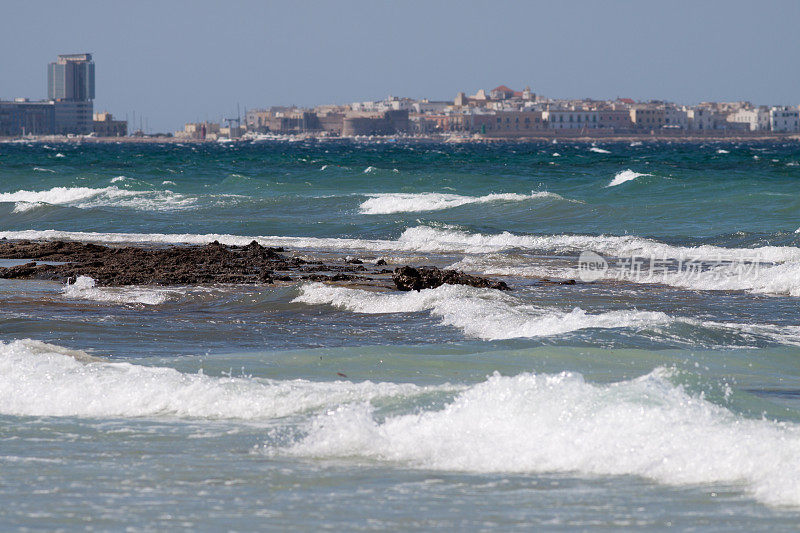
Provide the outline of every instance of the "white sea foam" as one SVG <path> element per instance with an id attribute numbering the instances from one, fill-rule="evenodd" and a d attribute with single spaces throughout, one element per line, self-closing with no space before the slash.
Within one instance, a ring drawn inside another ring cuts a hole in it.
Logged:
<path id="1" fill-rule="evenodd" d="M 359 457 L 428 469 L 471 472 L 503 472 L 536 473 L 563 472 L 591 475 L 634 475 L 672 486 L 721 484 L 738 486 L 761 502 L 776 505 L 800 505 L 800 428 L 794 424 L 747 419 L 673 384 L 668 370 L 658 369 L 642 377 L 606 385 L 587 384 L 580 374 L 539 375 L 526 373 L 509 378 L 496 374 L 464 391 L 442 409 L 428 409 L 417 413 L 379 418 L 367 404 L 346 405 L 317 416 L 303 440 L 284 448 L 268 448 L 267 453 L 319 458 Z"/>
<path id="2" fill-rule="evenodd" d="M 12 213 L 22 213 L 30 211 L 48 204 L 41 202 L 16 202 Z"/>
<path id="3" fill-rule="evenodd" d="M 517 248 L 562 254 L 593 250 L 606 256 L 627 257 L 634 255 L 649 257 L 687 258 L 717 260 L 757 259 L 768 262 L 800 261 L 800 248 L 769 246 L 754 248 L 728 248 L 706 245 L 695 247 L 679 247 L 635 236 L 538 235 L 518 235 L 507 232 L 492 234 L 469 233 L 456 230 L 435 228 L 427 226 L 417 226 L 408 229 L 396 240 L 331 238 L 276 236 L 248 236 L 225 234 L 104 233 L 51 230 L 34 230 L 0 231 L 0 238 L 43 240 L 65 240 L 122 243 L 206 244 L 215 241 L 228 245 L 246 245 L 255 240 L 264 246 L 280 246 L 316 249 L 388 251 L 429 253 L 477 253 L 496 252 Z"/>
<path id="4" fill-rule="evenodd" d="M 640 237 L 632 236 L 542 235 L 518 235 L 507 232 L 492 234 L 469 233 L 455 230 L 434 228 L 427 226 L 417 226 L 407 229 L 400 237 L 398 242 L 407 244 L 406 249 L 415 249 L 419 251 L 435 251 L 452 252 L 463 251 L 471 253 L 501 251 L 515 248 L 537 250 L 559 253 L 579 253 L 585 250 L 593 250 L 604 255 L 616 257 L 629 257 L 635 255 L 647 257 L 688 258 L 715 260 L 732 260 L 757 259 L 764 261 L 780 262 L 793 260 L 800 261 L 800 248 L 794 247 L 765 246 L 754 248 L 728 248 L 706 245 L 694 247 L 679 247 Z"/>
<path id="5" fill-rule="evenodd" d="M 405 212 L 414 212 L 442 210 L 469 204 L 499 202 L 516 202 L 543 198 L 564 199 L 555 193 L 534 191 L 529 195 L 513 193 L 492 194 L 476 197 L 445 193 L 395 193 L 373 194 L 369 195 L 370 198 L 360 205 L 360 211 L 365 214 L 387 214 Z"/>
<path id="6" fill-rule="evenodd" d="M 132 304 L 158 305 L 166 302 L 170 295 L 177 295 L 180 291 L 165 289 L 138 287 L 128 287 L 98 288 L 93 278 L 86 276 L 78 276 L 74 283 L 68 284 L 63 288 L 63 293 L 67 298 L 82 299 L 113 303 Z"/>
<path id="7" fill-rule="evenodd" d="M 444 285 L 434 289 L 401 293 L 386 293 L 332 286 L 319 283 L 310 283 L 302 286 L 300 295 L 293 301 L 310 304 L 328 304 L 354 312 L 367 314 L 429 312 L 440 319 L 442 324 L 457 327 L 470 336 L 488 340 L 548 336 L 556 335 L 587 328 L 637 328 L 672 323 L 673 319 L 664 313 L 632 310 L 590 314 L 577 307 L 569 312 L 541 308 L 525 304 L 516 298 L 496 290 L 450 285 Z"/>
<path id="8" fill-rule="evenodd" d="M 202 374 L 186 374 L 170 368 L 144 366 L 125 363 L 100 362 L 83 352 L 30 340 L 18 340 L 8 343 L 0 343 L 0 413 L 7 415 L 32 416 L 113 417 L 154 417 L 161 416 L 256 420 L 266 420 L 380 398 L 411 396 L 437 390 L 453 390 L 450 386 L 426 387 L 404 384 L 361 382 L 315 382 L 304 380 L 279 381 L 267 379 L 206 376 Z"/>
<path id="9" fill-rule="evenodd" d="M 67 157 L 62 153 L 59 153 L 55 154 L 55 157 L 60 158 Z"/>
<path id="10" fill-rule="evenodd" d="M 719 154 L 728 154 L 731 153 L 727 150 L 722 149 L 718 149 L 717 152 Z"/>
<path id="11" fill-rule="evenodd" d="M 589 151 L 597 153 L 606 154 L 612 153 L 610 151 L 600 148 L 593 146 L 589 148 Z"/>
<path id="12" fill-rule="evenodd" d="M 378 170 L 377 168 L 372 166 L 368 166 L 363 172 L 364 173 L 372 173 L 377 171 Z"/>
<path id="13" fill-rule="evenodd" d="M 77 187 L 55 187 L 48 190 L 38 191 L 21 190 L 7 193 L 0 193 L 0 202 L 24 202 L 31 203 L 40 202 L 57 205 L 68 205 L 80 208 L 88 208 L 106 206 L 126 207 L 143 210 L 169 210 L 185 208 L 191 206 L 195 200 L 168 190 L 164 191 L 137 191 L 122 189 L 115 186 L 111 186 L 103 188 Z"/>
<path id="14" fill-rule="evenodd" d="M 627 169 L 617 173 L 611 182 L 606 187 L 611 187 L 616 186 L 643 176 L 650 176 L 651 174 L 644 173 L 640 173 Z"/>
<path id="15" fill-rule="evenodd" d="M 34 166 L 33 171 L 44 172 L 54 173 L 56 172 L 55 170 L 39 167 L 35 167 Z"/>
<path id="16" fill-rule="evenodd" d="M 712 256 L 708 258 L 712 261 L 702 269 L 686 264 L 679 271 L 674 264 L 671 270 L 658 266 L 661 259 L 656 255 L 656 270 L 650 271 L 650 257 L 645 257 L 640 269 L 633 269 L 630 264 L 615 267 L 611 265 L 597 280 L 614 280 L 646 284 L 661 284 L 693 290 L 710 291 L 745 291 L 764 294 L 800 296 L 800 262 L 794 260 L 781 263 L 747 263 L 747 254 L 742 254 L 742 261 L 715 263 Z M 468 256 L 448 268 L 491 275 L 543 278 L 578 279 L 580 274 L 578 262 L 571 266 L 557 266 L 517 256 L 510 257 L 499 254 L 490 254 L 482 256 Z"/>
<path id="17" fill-rule="evenodd" d="M 115 177 L 110 180 L 111 183 L 115 183 L 125 181 L 127 178 L 125 176 L 121 175 L 116 177 Z"/>
<path id="18" fill-rule="evenodd" d="M 749 292 L 800 297 L 800 262 L 793 261 L 779 264 L 723 264 L 702 272 L 682 271 L 661 273 L 641 281 L 655 283 L 661 283 L 673 286 L 697 290 L 744 290 Z M 616 271 L 617 280 L 629 278 L 634 281 L 638 281 L 626 269 Z"/>

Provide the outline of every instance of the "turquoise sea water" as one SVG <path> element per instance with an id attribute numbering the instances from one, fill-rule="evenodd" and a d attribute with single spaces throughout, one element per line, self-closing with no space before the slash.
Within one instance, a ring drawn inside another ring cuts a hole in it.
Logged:
<path id="1" fill-rule="evenodd" d="M 108 287 L 0 279 L 0 524 L 3 528 L 278 529 L 611 529 L 792 530 L 800 521 L 800 152 L 798 144 L 524 144 L 274 143 L 214 145 L 0 145 L 0 238 L 73 239 L 112 243 L 249 243 L 279 245 L 304 256 L 446 266 L 506 280 L 513 292 L 449 286 L 417 293 L 383 292 L 314 283 L 284 286 Z M 604 271 L 589 278 L 581 260 L 590 251 L 606 261 Z M 575 285 L 540 284 L 542 278 L 579 280 Z"/>

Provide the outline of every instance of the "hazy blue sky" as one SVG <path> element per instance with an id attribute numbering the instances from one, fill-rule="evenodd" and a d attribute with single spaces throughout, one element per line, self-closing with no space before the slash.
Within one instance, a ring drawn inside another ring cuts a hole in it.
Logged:
<path id="1" fill-rule="evenodd" d="M 750 100 L 756 103 L 800 103 L 800 1 L 556 1 L 541 2 L 467 1 L 345 1 L 333 2 L 200 0 L 188 1 L 3 1 L 0 21 L 0 98 L 46 96 L 46 64 L 59 53 L 92 52 L 97 66 L 95 109 L 130 117 L 133 110 L 148 118 L 151 131 L 175 130 L 187 121 L 235 115 L 237 101 L 243 108 L 295 104 L 344 103 L 393 95 L 441 99 L 503 84 L 519 90 L 528 83 L 537 94 L 564 97 L 663 99 L 689 103 L 705 100 Z"/>

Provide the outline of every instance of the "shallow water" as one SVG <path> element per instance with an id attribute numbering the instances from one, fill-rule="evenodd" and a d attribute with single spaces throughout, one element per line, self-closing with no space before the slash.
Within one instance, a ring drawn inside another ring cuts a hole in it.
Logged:
<path id="1" fill-rule="evenodd" d="M 606 144 L 597 152 L 584 145 L 546 144 L 484 146 L 388 143 L 363 145 L 333 142 L 217 145 L 0 145 L 0 238 L 74 238 L 109 243 L 248 243 L 253 239 L 315 256 L 448 266 L 505 279 L 512 292 L 449 286 L 417 293 L 388 293 L 310 283 L 280 286 L 96 287 L 88 278 L 68 287 L 52 282 L 0 280 L 0 524 L 7 528 L 280 529 L 530 529 L 793 529 L 800 519 L 800 154 L 796 144 Z M 603 257 L 608 268 L 589 281 L 578 256 L 589 249 Z M 576 285 L 541 285 L 539 278 L 579 279 Z"/>

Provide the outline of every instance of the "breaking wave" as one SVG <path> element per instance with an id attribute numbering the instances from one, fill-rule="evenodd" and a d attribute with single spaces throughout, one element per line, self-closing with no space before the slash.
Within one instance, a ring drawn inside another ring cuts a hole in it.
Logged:
<path id="1" fill-rule="evenodd" d="M 665 313 L 633 310 L 613 311 L 597 314 L 590 314 L 577 307 L 569 312 L 541 308 L 524 304 L 516 298 L 495 290 L 453 285 L 443 285 L 435 289 L 398 293 L 384 293 L 326 285 L 319 283 L 309 283 L 300 287 L 300 295 L 293 301 L 308 304 L 327 304 L 354 312 L 367 314 L 429 312 L 440 319 L 442 324 L 456 327 L 469 336 L 487 340 L 550 336 L 590 328 L 620 328 L 643 327 L 668 324 L 675 321 Z"/>
<path id="2" fill-rule="evenodd" d="M 699 342 L 694 335 L 709 336 L 709 345 L 746 346 L 761 342 L 800 346 L 800 327 L 700 320 L 688 317 L 674 317 L 662 312 L 631 309 L 590 313 L 576 306 L 570 311 L 527 304 L 510 294 L 495 290 L 456 285 L 443 285 L 435 289 L 397 293 L 380 292 L 308 282 L 300 287 L 300 294 L 292 301 L 314 305 L 329 305 L 355 313 L 380 314 L 430 312 L 443 325 L 458 328 L 466 335 L 484 340 L 497 340 L 556 336 L 587 329 L 622 329 L 651 330 L 657 335 L 668 334 L 664 329 L 671 326 L 687 326 L 692 328 L 691 338 L 682 334 L 672 339 L 682 342 L 689 339 L 694 343 Z M 722 333 L 725 340 L 719 340 Z"/>
<path id="3" fill-rule="evenodd" d="M 762 294 L 784 295 L 800 297 L 800 261 L 790 261 L 783 263 L 757 263 L 735 262 L 707 266 L 704 270 L 683 268 L 681 269 L 649 271 L 646 263 L 641 270 L 634 270 L 629 267 L 612 267 L 592 280 L 612 280 L 646 284 L 662 284 L 680 288 L 702 291 L 746 291 Z M 577 262 L 572 266 L 553 266 L 517 257 L 509 257 L 498 254 L 492 254 L 485 256 L 467 256 L 449 268 L 491 275 L 543 278 L 577 279 L 580 275 Z M 746 260 L 747 256 L 743 254 L 742 259 Z"/>
<path id="4" fill-rule="evenodd" d="M 217 377 L 183 373 L 171 368 L 145 366 L 98 359 L 84 352 L 26 339 L 0 344 L 0 414 L 23 416 L 138 417 L 170 416 L 221 419 L 269 420 L 326 408 L 334 408 L 347 402 L 362 402 L 384 397 L 411 396 L 438 390 L 452 390 L 451 386 L 423 387 L 407 384 L 338 381 L 334 382 L 314 382 L 300 379 L 283 381 L 243 377 Z"/>
<path id="5" fill-rule="evenodd" d="M 12 213 L 23 213 L 28 212 L 47 205 L 49 205 L 44 202 L 16 202 L 12 211 Z"/>
<path id="6" fill-rule="evenodd" d="M 15 192 L 0 193 L 0 202 L 12 202 L 28 204 L 38 204 L 65 205 L 80 208 L 88 208 L 108 206 L 132 208 L 142 210 L 172 210 L 185 208 L 194 204 L 195 200 L 168 190 L 164 191 L 136 191 L 121 189 L 115 186 L 110 186 L 103 188 L 77 187 L 55 187 L 49 190 L 39 191 L 20 190 Z"/>
<path id="7" fill-rule="evenodd" d="M 206 244 L 215 241 L 228 245 L 246 245 L 255 240 L 264 246 L 283 246 L 299 248 L 412 252 L 475 253 L 498 252 L 517 248 L 558 254 L 571 253 L 577 254 L 585 250 L 592 250 L 607 256 L 616 257 L 645 256 L 718 260 L 756 260 L 764 262 L 800 261 L 800 248 L 787 246 L 766 246 L 754 248 L 729 248 L 707 245 L 692 247 L 675 246 L 636 236 L 544 235 L 519 235 L 506 232 L 495 234 L 470 233 L 458 230 L 434 228 L 429 226 L 416 226 L 405 230 L 397 240 L 278 236 L 248 236 L 225 234 L 110 233 L 43 230 L 0 231 L 0 238 L 42 240 L 69 240 L 118 243 Z"/>
<path id="8" fill-rule="evenodd" d="M 529 195 L 513 193 L 491 194 L 478 197 L 464 196 L 455 194 L 439 193 L 396 193 L 374 194 L 367 200 L 360 205 L 360 211 L 365 214 L 387 214 L 405 212 L 415 212 L 441 210 L 448 209 L 464 205 L 504 201 L 509 202 L 523 201 L 542 198 L 563 199 L 560 195 L 548 192 L 533 192 Z"/>
<path id="9" fill-rule="evenodd" d="M 350 404 L 317 416 L 301 441 L 282 448 L 267 448 L 267 453 L 319 458 L 355 457 L 403 464 L 419 468 L 483 473 L 490 472 L 541 473 L 564 472 L 588 475 L 633 475 L 676 486 L 706 484 L 735 485 L 762 502 L 775 505 L 800 505 L 800 428 L 794 424 L 747 419 L 671 383 L 672 372 L 659 367 L 643 377 L 605 385 L 589 384 L 577 372 L 553 375 L 524 373 L 510 378 L 497 374 L 463 391 L 443 408 L 380 418 L 369 404 Z"/>
<path id="10" fill-rule="evenodd" d="M 157 305 L 166 302 L 171 294 L 178 294 L 180 291 L 164 289 L 133 287 L 98 288 L 94 279 L 87 276 L 78 276 L 74 282 L 65 286 L 62 293 L 68 298 L 89 300 L 112 303 Z"/>
<path id="11" fill-rule="evenodd" d="M 643 173 L 639 173 L 629 169 L 618 172 L 612 180 L 606 187 L 611 187 L 616 186 L 643 176 L 649 176 L 652 174 Z"/>

